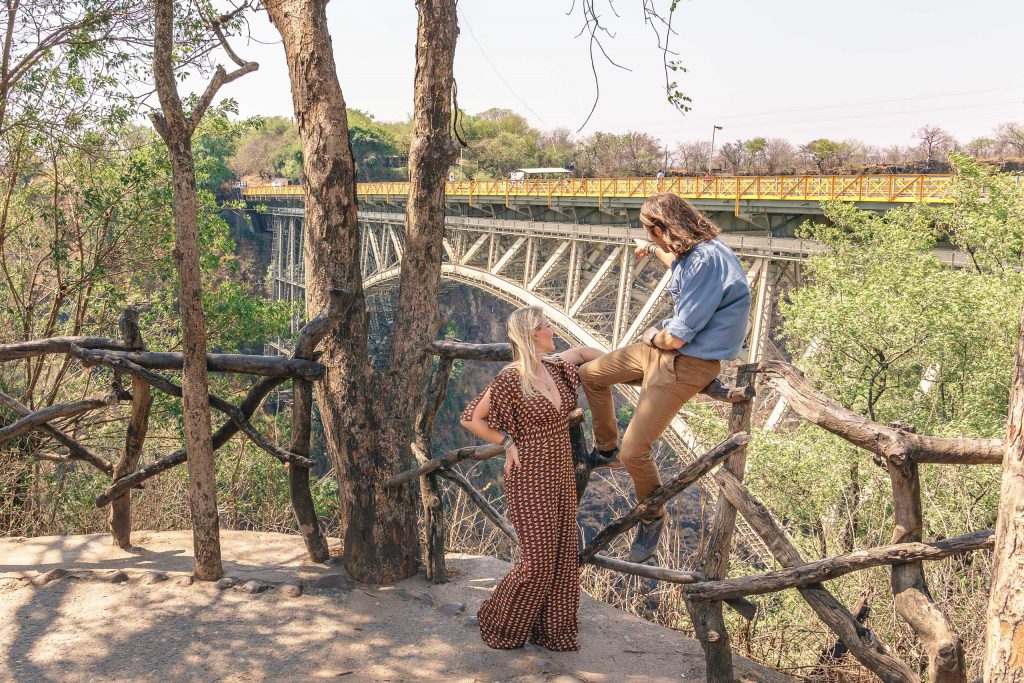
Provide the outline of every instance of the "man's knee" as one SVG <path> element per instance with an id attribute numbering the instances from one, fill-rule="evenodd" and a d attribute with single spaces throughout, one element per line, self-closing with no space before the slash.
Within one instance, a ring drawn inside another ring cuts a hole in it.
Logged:
<path id="1" fill-rule="evenodd" d="M 579 369 L 578 374 L 584 389 L 597 390 L 609 388 L 598 383 L 598 374 L 593 366 L 593 362 L 582 365 Z"/>
<path id="2" fill-rule="evenodd" d="M 622 464 L 627 467 L 634 466 L 648 466 L 654 462 L 651 447 L 632 447 L 624 441 L 621 447 L 618 457 Z"/>

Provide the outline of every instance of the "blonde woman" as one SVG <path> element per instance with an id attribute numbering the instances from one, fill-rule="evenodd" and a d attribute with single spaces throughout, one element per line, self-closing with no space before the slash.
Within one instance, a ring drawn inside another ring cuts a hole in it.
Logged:
<path id="1" fill-rule="evenodd" d="M 579 347 L 554 355 L 553 332 L 540 307 L 528 307 L 515 310 L 508 319 L 508 334 L 513 350 L 513 363 L 502 370 L 462 414 L 462 425 L 481 439 L 505 446 L 504 485 L 508 514 L 520 540 L 521 559 L 502 580 L 491 597 L 483 603 L 478 613 L 481 637 L 488 646 L 498 649 L 520 648 L 528 641 L 554 651 L 578 650 L 579 571 L 575 481 L 567 417 L 576 404 L 580 384 L 576 365 L 604 355 L 597 349 Z"/>

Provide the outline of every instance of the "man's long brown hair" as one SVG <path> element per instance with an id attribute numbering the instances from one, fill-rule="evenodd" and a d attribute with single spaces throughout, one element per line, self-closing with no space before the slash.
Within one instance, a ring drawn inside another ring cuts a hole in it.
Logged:
<path id="1" fill-rule="evenodd" d="M 712 239 L 718 236 L 721 230 L 690 203 L 675 194 L 659 193 L 647 198 L 640 211 L 640 222 L 649 230 L 654 225 L 660 229 L 672 252 L 677 257 L 681 257 L 698 244 Z"/>

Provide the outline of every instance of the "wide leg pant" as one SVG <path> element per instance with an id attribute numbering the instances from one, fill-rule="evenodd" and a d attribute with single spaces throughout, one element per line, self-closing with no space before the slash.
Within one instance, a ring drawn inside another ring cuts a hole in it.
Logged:
<path id="1" fill-rule="evenodd" d="M 521 559 L 503 579 L 490 598 L 481 605 L 478 616 L 482 640 L 492 648 L 508 649 L 521 647 L 527 640 L 554 651 L 578 650 L 579 561 L 579 542 L 576 515 L 577 503 L 571 453 L 566 449 L 544 449 L 520 448 L 521 466 L 504 479 L 509 518 L 519 536 Z"/>
<path id="2" fill-rule="evenodd" d="M 611 386 L 638 380 L 642 382 L 638 405 L 623 437 L 618 457 L 633 479 L 637 499 L 641 500 L 661 484 L 660 474 L 651 454 L 653 442 L 664 432 L 683 405 L 719 375 L 721 361 L 700 359 L 669 351 L 659 350 L 645 344 L 637 343 L 613 351 L 582 366 L 579 374 L 592 413 L 594 436 L 598 448 L 608 451 L 616 447 L 618 437 L 613 397 L 611 393 Z"/>

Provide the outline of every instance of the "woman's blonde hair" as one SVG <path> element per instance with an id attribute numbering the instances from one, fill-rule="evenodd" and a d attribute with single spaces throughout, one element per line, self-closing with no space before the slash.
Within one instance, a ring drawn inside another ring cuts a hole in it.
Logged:
<path id="1" fill-rule="evenodd" d="M 640 220 L 648 230 L 653 226 L 657 226 L 662 232 L 671 252 L 677 257 L 681 257 L 698 244 L 715 238 L 721 233 L 720 229 L 685 199 L 670 193 L 659 193 L 647 198 L 640 211 Z"/>
<path id="2" fill-rule="evenodd" d="M 529 395 L 536 392 L 535 386 L 537 377 L 532 361 L 536 354 L 536 348 L 532 334 L 539 329 L 544 322 L 545 316 L 541 307 L 537 306 L 530 306 L 517 309 L 510 314 L 507 321 L 507 334 L 511 344 L 513 357 L 511 365 L 517 369 L 520 376 L 523 393 Z"/>

